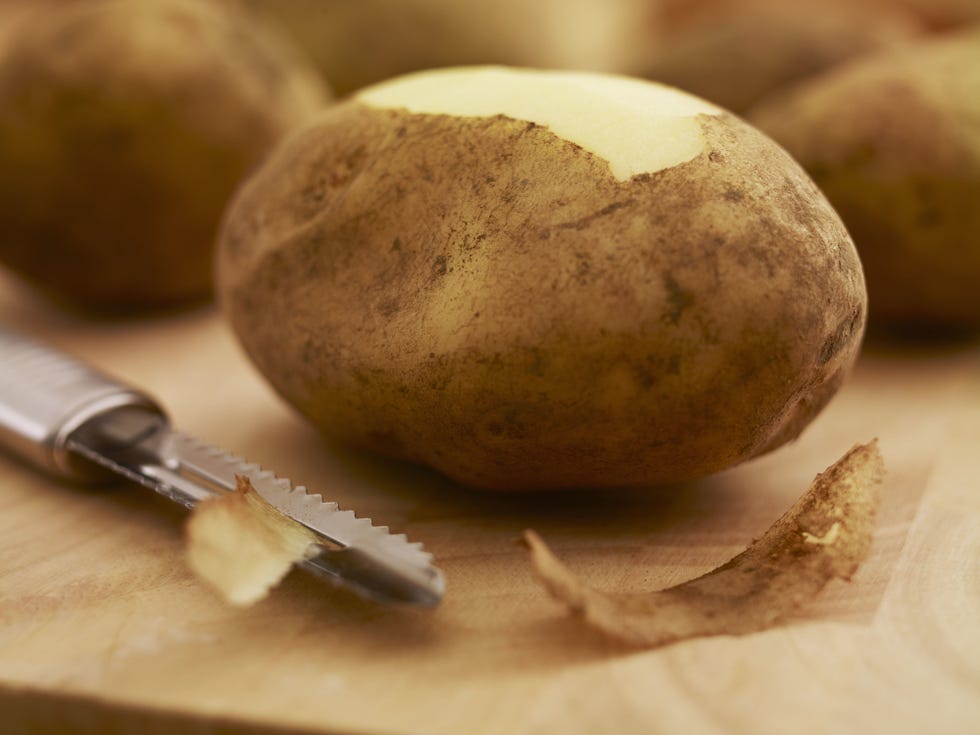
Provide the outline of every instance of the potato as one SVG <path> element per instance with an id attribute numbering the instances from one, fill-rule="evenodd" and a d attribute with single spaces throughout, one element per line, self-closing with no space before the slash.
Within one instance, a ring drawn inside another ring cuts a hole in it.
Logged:
<path id="1" fill-rule="evenodd" d="M 887 326 L 968 329 L 980 327 L 980 97 L 980 33 L 979 29 L 895 53 L 852 64 L 768 102 L 752 114 L 752 119 L 791 151 L 816 180 L 846 223 L 856 243 L 867 273 L 872 323 Z"/>
<path id="2" fill-rule="evenodd" d="M 659 35 L 653 43 L 652 56 L 640 72 L 643 76 L 693 92 L 740 114 L 777 89 L 855 57 L 904 42 L 918 33 L 918 25 L 909 14 L 899 9 L 845 0 L 811 0 L 787 3 L 783 0 L 663 0 Z"/>
<path id="3" fill-rule="evenodd" d="M 328 93 L 316 73 L 297 59 L 288 44 L 240 16 L 201 2 L 100 0 L 94 2 L 57 4 L 24 19 L 0 62 L 0 261 L 62 300 L 101 310 L 160 307 L 206 298 L 212 289 L 214 241 L 222 210 L 236 184 L 279 137 L 322 107 Z"/>
<path id="4" fill-rule="evenodd" d="M 734 116 L 677 90 L 623 76 L 465 67 L 410 75 L 363 91 L 286 140 L 238 192 L 226 215 L 218 248 L 218 294 L 245 350 L 281 394 L 329 435 L 390 455 L 429 464 L 464 485 L 498 490 L 642 485 L 698 478 L 754 456 L 795 437 L 834 393 L 857 354 L 865 320 L 865 289 L 859 260 L 843 225 L 811 181 L 778 146 Z"/>
<path id="5" fill-rule="evenodd" d="M 615 71 L 631 69 L 648 39 L 655 6 L 650 0 L 494 0 L 310 0 L 239 0 L 247 6 L 286 28 L 310 55 L 340 94 L 407 72 L 443 66 L 496 63 L 502 64 Z"/>

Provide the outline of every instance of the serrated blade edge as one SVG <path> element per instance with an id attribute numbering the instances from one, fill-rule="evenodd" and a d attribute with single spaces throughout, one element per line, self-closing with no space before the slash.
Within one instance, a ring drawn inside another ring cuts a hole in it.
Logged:
<path id="1" fill-rule="evenodd" d="M 392 534 L 386 526 L 374 526 L 370 519 L 357 517 L 353 511 L 341 509 L 337 503 L 324 500 L 321 495 L 309 493 L 305 486 L 293 486 L 290 480 L 182 432 L 172 431 L 162 451 L 167 461 L 179 464 L 179 469 L 229 490 L 235 488 L 235 475 L 246 475 L 258 493 L 277 510 L 314 532 L 323 541 L 321 553 L 301 564 L 309 570 L 343 584 L 357 588 L 362 594 L 391 601 L 392 596 L 407 597 L 404 601 L 427 605 L 436 604 L 444 591 L 444 579 L 440 570 L 432 565 L 432 555 L 424 550 L 422 544 L 410 542 L 404 534 Z"/>

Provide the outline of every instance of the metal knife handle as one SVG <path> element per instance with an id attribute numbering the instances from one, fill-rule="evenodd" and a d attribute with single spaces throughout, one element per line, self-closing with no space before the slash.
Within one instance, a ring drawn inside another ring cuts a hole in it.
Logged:
<path id="1" fill-rule="evenodd" d="M 45 470 L 58 476 L 74 480 L 86 480 L 103 475 L 95 466 L 68 450 L 67 443 L 72 434 L 109 414 L 130 411 L 154 417 L 158 424 L 167 421 L 164 412 L 152 398 L 67 355 L 0 327 L 0 445 Z"/>

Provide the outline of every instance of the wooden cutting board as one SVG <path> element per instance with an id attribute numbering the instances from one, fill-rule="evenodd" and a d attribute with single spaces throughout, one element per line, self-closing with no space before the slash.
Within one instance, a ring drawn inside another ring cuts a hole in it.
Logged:
<path id="1" fill-rule="evenodd" d="M 264 602 L 244 611 L 226 607 L 188 573 L 182 557 L 182 511 L 137 486 L 89 491 L 61 485 L 0 454 L 0 733 L 534 733 L 980 733 L 980 344 L 959 342 L 923 346 L 869 345 L 852 380 L 799 442 L 760 460 L 684 488 L 511 497 L 468 492 L 423 469 L 346 452 L 328 445 L 276 398 L 251 368 L 214 310 L 134 321 L 95 322 L 60 314 L 0 280 L 0 321 L 41 337 L 157 394 L 182 428 L 288 475 L 426 544 L 448 576 L 446 601 L 435 611 L 388 609 L 369 604 L 297 571 Z M 872 556 L 851 583 L 834 583 L 791 620 L 761 634 L 694 640 L 653 651 L 624 651 L 569 620 L 534 582 L 519 537 L 524 528 L 536 528 L 574 570 L 596 587 L 616 591 L 651 591 L 700 574 L 734 555 L 788 508 L 816 475 L 855 443 L 879 436 L 888 471 Z"/>

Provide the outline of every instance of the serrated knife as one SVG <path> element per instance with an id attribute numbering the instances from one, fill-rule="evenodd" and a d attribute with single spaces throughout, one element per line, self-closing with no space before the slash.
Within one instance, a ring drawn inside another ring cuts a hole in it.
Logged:
<path id="1" fill-rule="evenodd" d="M 315 554 L 298 564 L 307 570 L 378 602 L 435 606 L 444 592 L 444 577 L 422 546 L 377 525 L 286 480 L 173 429 L 163 408 L 146 393 L 118 381 L 76 359 L 19 334 L 0 327 L 0 445 L 51 474 L 71 481 L 98 481 L 113 473 L 137 482 L 189 508 L 203 500 L 235 489 L 237 475 L 246 475 L 258 493 L 276 509 L 312 531 L 317 538 Z"/>

